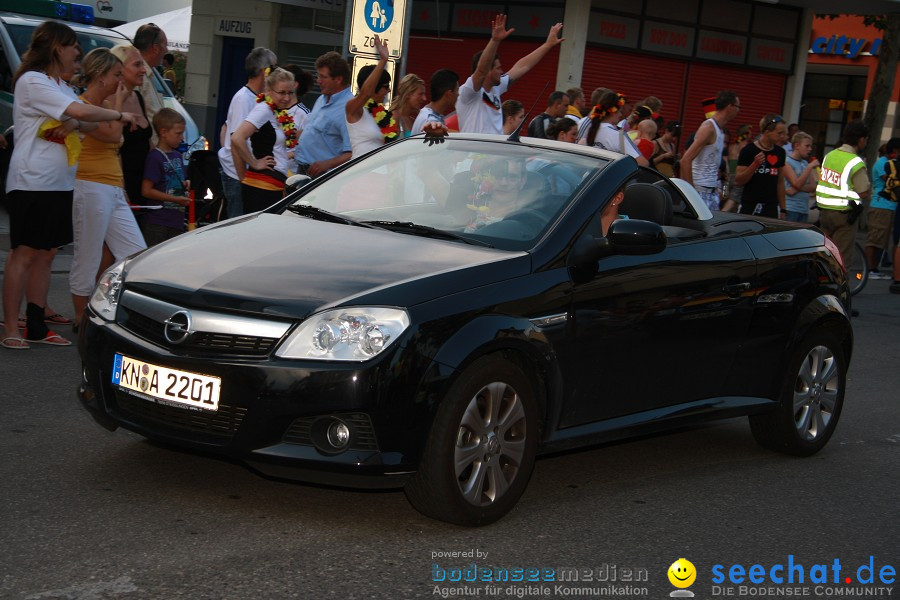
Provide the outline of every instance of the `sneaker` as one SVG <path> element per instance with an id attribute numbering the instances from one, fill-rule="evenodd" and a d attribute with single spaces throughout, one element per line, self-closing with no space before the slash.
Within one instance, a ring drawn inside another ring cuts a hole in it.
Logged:
<path id="1" fill-rule="evenodd" d="M 900 294 L 900 281 L 896 280 L 889 286 L 889 290 L 891 293 Z"/>
<path id="2" fill-rule="evenodd" d="M 873 280 L 883 280 L 892 279 L 892 276 L 886 273 L 882 273 L 879 271 L 870 271 L 868 277 Z"/>

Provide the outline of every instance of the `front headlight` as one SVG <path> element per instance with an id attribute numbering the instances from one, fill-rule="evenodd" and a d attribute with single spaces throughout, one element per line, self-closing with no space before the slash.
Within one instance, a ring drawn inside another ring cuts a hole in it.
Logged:
<path id="1" fill-rule="evenodd" d="M 124 281 L 124 269 L 126 261 L 123 260 L 113 266 L 102 275 L 90 299 L 90 307 L 101 317 L 106 320 L 111 321 L 115 320 L 118 302 Z"/>
<path id="2" fill-rule="evenodd" d="M 391 345 L 409 325 L 409 316 L 404 309 L 379 307 L 356 307 L 331 310 L 314 315 L 302 323 L 281 346 L 276 352 L 276 356 L 284 358 L 347 361 L 364 361 L 377 355 Z"/>

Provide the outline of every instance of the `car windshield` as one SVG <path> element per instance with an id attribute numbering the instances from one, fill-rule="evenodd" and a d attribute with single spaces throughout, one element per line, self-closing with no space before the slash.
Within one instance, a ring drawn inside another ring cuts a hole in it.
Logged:
<path id="1" fill-rule="evenodd" d="M 600 158 L 506 142 L 451 138 L 442 143 L 428 146 L 421 137 L 404 140 L 364 158 L 328 180 L 301 190 L 294 205 L 308 205 L 364 223 L 386 228 L 406 234 L 453 239 L 510 250 L 525 250 L 535 246 L 595 172 L 603 168 L 608 162 Z M 290 211 L 302 215 L 305 211 Z"/>
<path id="2" fill-rule="evenodd" d="M 112 35 L 105 35 L 99 31 L 88 32 L 75 30 L 83 55 L 97 48 L 109 48 L 121 44 L 130 44 L 129 40 L 124 37 L 115 35 L 114 31 Z M 30 43 L 35 26 L 28 24 L 7 24 L 7 30 L 19 56 L 23 55 Z M 153 77 L 152 80 L 158 92 L 166 97 L 171 97 L 171 91 L 167 89 L 157 77 Z"/>

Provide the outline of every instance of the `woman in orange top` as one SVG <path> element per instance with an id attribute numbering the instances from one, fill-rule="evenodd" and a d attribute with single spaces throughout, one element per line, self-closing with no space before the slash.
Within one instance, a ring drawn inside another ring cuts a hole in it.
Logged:
<path id="1" fill-rule="evenodd" d="M 125 195 L 123 173 L 119 152 L 122 142 L 123 124 L 117 121 L 107 121 L 85 135 L 77 168 L 73 202 L 74 258 L 69 277 L 76 325 L 79 321 L 98 277 L 113 261 L 122 259 L 145 248 L 144 240 Z M 121 112 L 124 101 L 130 92 L 122 81 L 123 63 L 106 48 L 97 48 L 88 53 L 83 60 L 83 84 L 87 87 L 80 98 L 86 104 L 108 108 Z"/>

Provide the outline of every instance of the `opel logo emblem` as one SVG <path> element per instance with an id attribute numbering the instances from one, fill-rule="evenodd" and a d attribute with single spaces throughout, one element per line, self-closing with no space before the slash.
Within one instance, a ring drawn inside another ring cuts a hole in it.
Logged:
<path id="1" fill-rule="evenodd" d="M 186 311 L 178 311 L 164 321 L 165 325 L 164 330 L 164 336 L 171 344 L 179 344 L 185 341 L 191 335 L 191 320 L 190 313 Z"/>

